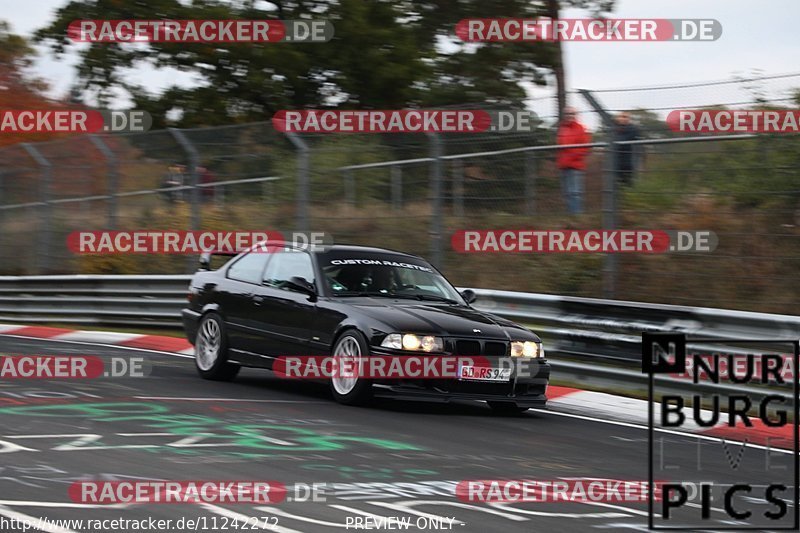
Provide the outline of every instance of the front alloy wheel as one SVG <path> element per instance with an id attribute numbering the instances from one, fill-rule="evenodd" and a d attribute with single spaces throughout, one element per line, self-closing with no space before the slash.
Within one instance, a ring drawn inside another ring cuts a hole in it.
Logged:
<path id="1" fill-rule="evenodd" d="M 225 381 L 233 379 L 238 373 L 240 369 L 239 365 L 228 362 L 228 350 L 226 334 L 221 316 L 215 313 L 209 313 L 201 319 L 195 344 L 195 361 L 197 370 L 203 378 L 211 380 Z"/>
<path id="2" fill-rule="evenodd" d="M 355 330 L 348 330 L 338 339 L 332 353 L 335 373 L 330 382 L 332 394 L 338 402 L 347 405 L 365 405 L 372 397 L 372 386 L 370 381 L 360 376 L 369 353 L 366 340 L 362 334 Z M 342 369 L 352 369 L 352 372 L 342 372 Z"/>

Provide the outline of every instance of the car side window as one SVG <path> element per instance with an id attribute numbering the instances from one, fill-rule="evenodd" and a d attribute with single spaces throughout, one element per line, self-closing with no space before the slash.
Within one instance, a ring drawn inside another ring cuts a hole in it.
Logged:
<path id="1" fill-rule="evenodd" d="M 228 278 L 249 283 L 257 284 L 261 284 L 262 273 L 270 254 L 264 253 L 248 253 L 233 264 L 228 270 L 227 274 Z"/>
<path id="2" fill-rule="evenodd" d="M 289 279 L 296 276 L 301 277 L 312 284 L 315 282 L 314 270 L 311 258 L 307 253 L 300 251 L 285 251 L 273 254 L 272 259 L 268 265 L 263 277 L 263 284 L 271 287 L 289 290 L 292 290 L 287 283 Z"/>

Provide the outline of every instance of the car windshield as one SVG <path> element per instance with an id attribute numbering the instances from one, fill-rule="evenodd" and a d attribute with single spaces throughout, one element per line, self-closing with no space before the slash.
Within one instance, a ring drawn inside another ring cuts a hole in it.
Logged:
<path id="1" fill-rule="evenodd" d="M 332 293 L 337 296 L 369 296 L 414 299 L 428 301 L 439 301 L 448 303 L 465 304 L 460 295 L 444 277 L 431 267 L 418 259 L 399 256 L 367 256 L 356 255 L 339 257 L 323 257 L 321 266 L 327 283 Z"/>

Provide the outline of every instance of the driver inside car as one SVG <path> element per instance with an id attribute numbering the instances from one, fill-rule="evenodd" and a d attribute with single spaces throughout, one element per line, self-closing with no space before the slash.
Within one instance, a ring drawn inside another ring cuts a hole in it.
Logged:
<path id="1" fill-rule="evenodd" d="M 397 286 L 392 271 L 386 268 L 360 267 L 349 266 L 344 268 L 333 278 L 335 282 L 342 286 L 349 292 L 394 292 Z"/>

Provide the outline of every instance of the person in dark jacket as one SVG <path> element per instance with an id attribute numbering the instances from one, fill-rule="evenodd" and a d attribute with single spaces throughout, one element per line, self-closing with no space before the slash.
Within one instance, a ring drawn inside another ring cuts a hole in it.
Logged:
<path id="1" fill-rule="evenodd" d="M 561 177 L 562 191 L 569 214 L 577 215 L 583 213 L 584 173 L 586 166 L 586 158 L 589 152 L 589 147 L 569 147 L 558 150 L 556 163 Z M 564 145 L 587 144 L 591 142 L 591 136 L 582 123 L 577 120 L 577 111 L 571 107 L 565 107 L 562 120 L 557 133 L 557 145 Z"/>
<path id="2" fill-rule="evenodd" d="M 631 186 L 633 183 L 636 165 L 635 157 L 637 153 L 637 146 L 629 144 L 618 144 L 616 147 L 615 167 L 618 183 L 626 187 Z M 631 122 L 630 115 L 626 112 L 621 112 L 616 116 L 615 141 L 631 141 L 641 139 L 641 134 L 639 128 Z"/>
<path id="3" fill-rule="evenodd" d="M 185 165 L 177 164 L 169 166 L 166 174 L 162 182 L 162 188 L 166 190 L 162 193 L 168 202 L 168 203 L 172 204 L 182 200 L 184 191 L 179 189 L 175 190 L 175 188 L 183 186 L 186 180 L 186 169 Z"/>

